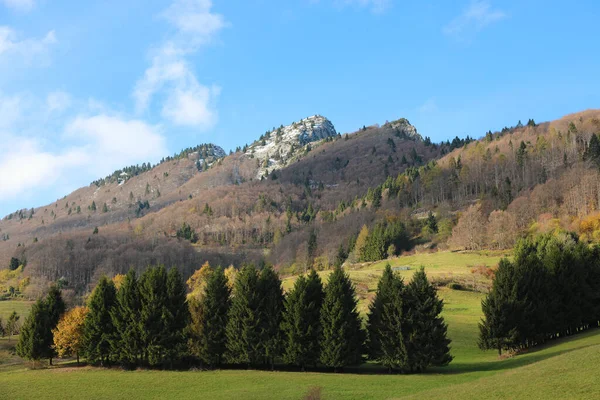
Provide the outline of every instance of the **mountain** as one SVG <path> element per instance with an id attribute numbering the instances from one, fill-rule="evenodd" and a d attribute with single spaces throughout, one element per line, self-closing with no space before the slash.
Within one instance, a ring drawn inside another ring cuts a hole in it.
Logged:
<path id="1" fill-rule="evenodd" d="M 327 118 L 316 115 L 301 120 L 285 127 L 283 125 L 276 129 L 268 131 L 246 149 L 245 154 L 251 158 L 257 159 L 257 178 L 268 175 L 270 171 L 278 170 L 296 161 L 310 148 L 311 144 L 318 142 L 324 139 L 335 137 L 337 133 L 333 125 Z"/>
<path id="2" fill-rule="evenodd" d="M 216 145 L 208 144 L 186 149 L 154 166 L 128 167 L 87 187 L 81 188 L 50 205 L 11 214 L 0 221 L 0 265 L 7 265 L 12 256 L 28 263 L 25 269 L 37 288 L 62 277 L 79 293 L 102 274 L 124 273 L 130 266 L 141 269 L 150 264 L 178 265 L 187 276 L 207 260 L 213 264 L 234 265 L 267 259 L 283 272 L 301 271 L 308 265 L 324 269 L 335 262 L 341 252 L 351 261 L 359 261 L 363 256 L 352 249 L 359 231 L 366 225 L 371 235 L 382 234 L 375 255 L 396 254 L 413 246 L 479 249 L 512 247 L 516 238 L 529 232 L 561 228 L 600 236 L 593 222 L 585 223 L 600 207 L 599 147 L 596 155 L 594 138 L 600 131 L 600 111 L 590 110 L 538 125 L 533 120 L 486 134 L 479 140 L 457 138 L 436 144 L 421 136 L 405 118 L 368 127 L 349 134 L 339 134 L 330 121 L 319 115 L 268 131 L 251 144 L 228 156 Z M 392 231 L 411 240 L 389 249 L 387 239 Z M 183 227 L 188 225 L 195 235 L 185 237 Z M 436 224 L 426 225 L 430 211 Z"/>

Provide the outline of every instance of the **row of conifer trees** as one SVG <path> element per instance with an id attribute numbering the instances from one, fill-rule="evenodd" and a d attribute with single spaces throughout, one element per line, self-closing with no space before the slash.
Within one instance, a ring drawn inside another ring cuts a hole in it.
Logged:
<path id="1" fill-rule="evenodd" d="M 365 361 L 365 355 L 388 368 L 405 372 L 419 372 L 430 366 L 444 366 L 451 361 L 445 323 L 440 315 L 443 305 L 422 269 L 418 271 L 408 285 L 387 266 L 378 285 L 376 296 L 370 306 L 365 329 L 357 309 L 357 300 L 354 287 L 346 273 L 339 267 L 333 270 L 324 288 L 317 272 L 298 277 L 292 290 L 285 297 L 279 275 L 267 265 L 258 270 L 251 264 L 241 268 L 231 289 L 222 267 L 209 272 L 201 298 L 188 300 L 182 278 L 176 268 L 150 267 L 138 278 L 133 270 L 126 275 L 117 291 L 112 280 L 102 278 L 88 300 L 88 309 L 82 329 L 82 353 L 90 363 L 108 365 L 117 363 L 130 368 L 141 365 L 145 366 L 170 368 L 184 361 L 199 360 L 204 366 L 214 368 L 226 364 L 235 364 L 255 368 L 283 363 L 304 369 L 308 367 L 328 367 L 336 371 Z M 48 358 L 54 355 L 46 334 L 45 351 L 19 352 L 25 358 Z M 25 325 L 31 327 L 52 313 L 32 312 Z M 46 300 L 38 302 L 46 310 L 52 309 L 50 298 L 61 297 L 55 287 Z M 57 316 L 44 326 L 56 326 Z"/>
<path id="2" fill-rule="evenodd" d="M 505 259 L 500 262 L 493 283 L 492 289 L 482 304 L 484 318 L 480 325 L 480 335 L 479 346 L 484 349 L 497 349 L 500 354 L 504 350 L 514 351 L 538 345 L 552 339 L 568 336 L 592 327 L 598 327 L 600 320 L 600 247 L 580 242 L 574 234 L 556 233 L 520 240 L 515 249 L 513 262 Z"/>

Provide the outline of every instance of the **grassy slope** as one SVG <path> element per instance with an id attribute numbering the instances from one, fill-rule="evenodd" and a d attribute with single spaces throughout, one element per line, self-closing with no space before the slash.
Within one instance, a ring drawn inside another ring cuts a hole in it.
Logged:
<path id="1" fill-rule="evenodd" d="M 481 316 L 480 306 L 481 294 L 443 289 L 439 291 L 446 304 L 444 314 L 449 326 L 449 336 L 453 340 L 452 351 L 455 359 L 449 367 L 437 369 L 421 375 L 396 375 L 378 374 L 379 369 L 373 368 L 369 372 L 338 374 L 229 370 L 209 372 L 187 372 L 145 371 L 125 372 L 117 370 L 56 368 L 51 370 L 28 370 L 21 366 L 0 367 L 0 399 L 87 398 L 177 398 L 186 399 L 199 398 L 222 399 L 236 398 L 253 399 L 300 399 L 309 387 L 318 386 L 323 388 L 323 399 L 386 399 L 413 396 L 417 398 L 481 398 L 484 392 L 486 398 L 514 398 L 518 397 L 541 398 L 589 397 L 600 390 L 600 382 L 594 379 L 599 371 L 600 330 L 591 331 L 542 349 L 510 359 L 499 360 L 494 352 L 481 352 L 476 348 L 477 324 Z"/>
<path id="2" fill-rule="evenodd" d="M 30 309 L 33 302 L 25 301 L 0 301 L 0 318 L 5 322 L 9 315 L 15 310 L 21 317 L 22 323 L 28 314 Z"/>

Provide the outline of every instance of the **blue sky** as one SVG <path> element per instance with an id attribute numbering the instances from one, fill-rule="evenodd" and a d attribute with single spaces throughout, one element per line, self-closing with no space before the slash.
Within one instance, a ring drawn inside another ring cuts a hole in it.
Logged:
<path id="1" fill-rule="evenodd" d="M 487 130 L 515 124 L 519 119 L 549 120 L 600 104 L 598 35 L 597 22 L 600 10 L 598 1 L 484 0 L 435 1 L 381 0 L 221 0 L 121 1 L 0 0 L 0 216 L 20 208 L 44 205 L 120 167 L 145 161 L 155 162 L 166 155 L 196 144 L 212 141 L 228 150 L 252 141 L 267 129 L 318 113 L 329 117 L 340 132 L 351 132 L 363 126 L 406 116 L 420 132 L 437 141 L 468 135 L 479 137 Z"/>

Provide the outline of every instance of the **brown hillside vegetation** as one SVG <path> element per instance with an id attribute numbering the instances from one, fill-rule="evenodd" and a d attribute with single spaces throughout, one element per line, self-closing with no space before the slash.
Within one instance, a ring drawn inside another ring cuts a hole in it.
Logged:
<path id="1" fill-rule="evenodd" d="M 123 273 L 130 266 L 141 268 L 148 264 L 178 265 L 187 275 L 205 260 L 224 265 L 267 259 L 285 270 L 304 269 L 308 264 L 324 269 L 336 262 L 341 244 L 347 254 L 363 225 L 371 228 L 379 221 L 402 220 L 415 243 L 431 242 L 442 247 L 451 234 L 450 244 L 458 249 L 510 248 L 518 236 L 534 230 L 540 231 L 559 228 L 590 231 L 587 237 L 594 238 L 595 226 L 589 216 L 600 209 L 600 189 L 597 164 L 587 154 L 591 136 L 600 132 L 600 110 L 589 110 L 548 123 L 507 128 L 466 145 L 463 140 L 437 144 L 403 135 L 390 124 L 370 127 L 349 135 L 342 135 L 316 143 L 297 161 L 281 170 L 272 171 L 265 180 L 256 180 L 257 160 L 239 151 L 214 163 L 210 169 L 200 172 L 191 157 L 167 161 L 124 182 L 82 188 L 50 205 L 31 210 L 24 210 L 0 221 L 0 264 L 7 265 L 11 256 L 27 261 L 26 274 L 49 281 L 65 277 L 74 288 L 81 290 L 101 274 Z M 189 225 L 198 238 L 192 243 L 175 237 L 184 224 Z M 429 210 L 434 212 L 439 230 L 427 231 L 423 224 Z M 375 188 L 381 188 L 381 202 L 372 196 Z M 76 258 L 70 255 L 78 251 L 83 253 Z"/>

